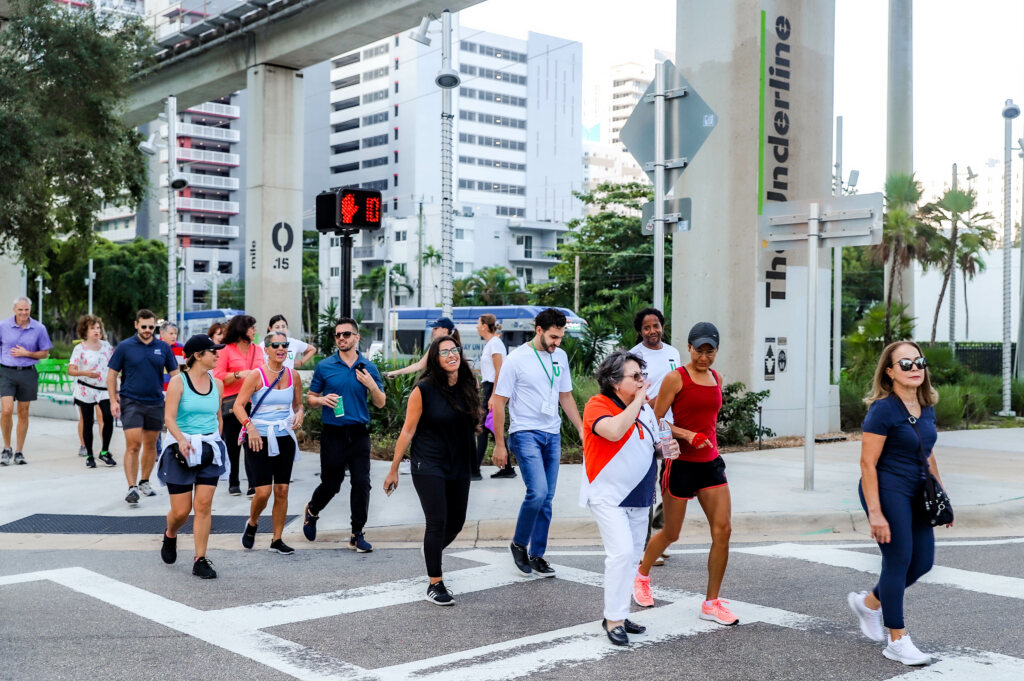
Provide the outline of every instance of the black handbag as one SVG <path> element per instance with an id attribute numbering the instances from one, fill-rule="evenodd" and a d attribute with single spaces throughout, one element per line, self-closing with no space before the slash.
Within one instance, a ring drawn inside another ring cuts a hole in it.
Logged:
<path id="1" fill-rule="evenodd" d="M 919 498 L 918 506 L 925 516 L 931 526 L 947 525 L 954 522 L 954 513 L 949 497 L 939 482 L 931 472 L 928 463 L 927 455 L 924 450 L 923 440 L 917 426 L 917 419 L 908 412 L 908 420 L 918 437 L 919 443 L 919 453 L 926 476 L 924 485 Z"/>

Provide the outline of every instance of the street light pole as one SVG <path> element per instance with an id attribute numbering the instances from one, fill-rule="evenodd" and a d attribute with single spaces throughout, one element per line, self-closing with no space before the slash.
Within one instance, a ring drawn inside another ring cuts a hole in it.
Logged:
<path id="1" fill-rule="evenodd" d="M 383 331 L 384 340 L 383 349 L 383 357 L 385 361 L 390 360 L 390 337 L 391 333 L 390 324 L 391 292 L 391 269 L 390 240 L 391 224 L 390 219 L 384 228 L 384 280 Z"/>
<path id="2" fill-rule="evenodd" d="M 43 302 L 43 293 L 44 281 L 41 274 L 36 276 L 38 301 L 37 312 L 37 319 L 42 320 Z"/>
<path id="3" fill-rule="evenodd" d="M 841 363 L 841 337 L 842 305 L 842 247 L 833 247 L 833 326 L 832 335 L 833 339 L 832 356 L 832 380 L 834 384 L 838 385 L 840 381 Z M 843 187 L 842 139 L 843 131 L 843 116 L 836 116 L 835 167 L 834 196 L 842 197 Z"/>
<path id="4" fill-rule="evenodd" d="M 1011 309 L 1010 301 L 1011 285 L 1011 262 L 1012 232 L 1011 209 L 1011 164 L 1012 122 L 1020 113 L 1020 107 L 1013 103 L 1012 99 L 1007 99 L 1002 110 L 1004 121 L 1004 223 L 1003 246 L 1003 336 L 1002 359 L 1002 409 L 999 416 L 1014 416 L 1011 406 L 1010 377 L 1011 358 L 1010 321 Z"/>
<path id="5" fill-rule="evenodd" d="M 86 281 L 88 289 L 88 306 L 87 310 L 89 315 L 93 315 L 93 282 L 95 281 L 96 275 L 93 268 L 93 260 L 91 257 L 88 261 L 88 276 Z"/>
<path id="6" fill-rule="evenodd" d="M 177 119 L 176 96 L 169 94 L 166 104 L 167 131 L 168 177 L 168 266 L 167 283 L 168 287 L 167 296 L 167 320 L 173 320 L 177 319 L 177 262 L 176 207 L 176 191 L 173 187 L 173 180 L 177 171 L 177 150 L 176 127 Z"/>

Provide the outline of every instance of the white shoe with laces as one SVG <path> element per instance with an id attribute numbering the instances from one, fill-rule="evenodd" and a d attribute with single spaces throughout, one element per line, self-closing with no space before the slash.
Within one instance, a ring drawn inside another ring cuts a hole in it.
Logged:
<path id="1" fill-rule="evenodd" d="M 909 635 L 904 635 L 899 639 L 894 641 L 890 640 L 886 647 L 883 650 L 883 655 L 888 659 L 900 662 L 905 665 L 912 666 L 926 665 L 932 661 L 931 656 L 920 651 L 914 644 Z"/>
<path id="2" fill-rule="evenodd" d="M 848 603 L 851 609 L 858 618 L 861 632 L 868 638 L 876 642 L 881 642 L 885 640 L 881 609 L 873 610 L 867 607 L 865 602 L 868 591 L 848 593 Z"/>

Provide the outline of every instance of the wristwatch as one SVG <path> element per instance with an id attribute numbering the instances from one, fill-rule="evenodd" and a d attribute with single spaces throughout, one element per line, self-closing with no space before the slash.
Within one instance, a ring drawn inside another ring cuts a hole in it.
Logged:
<path id="1" fill-rule="evenodd" d="M 236 381 L 240 378 L 238 370 L 233 373 L 234 378 Z"/>

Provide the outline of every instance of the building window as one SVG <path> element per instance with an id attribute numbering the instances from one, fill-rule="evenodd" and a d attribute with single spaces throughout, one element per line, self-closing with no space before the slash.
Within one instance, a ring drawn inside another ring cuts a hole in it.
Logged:
<path id="1" fill-rule="evenodd" d="M 336 247 L 340 247 L 341 243 L 341 237 L 329 237 L 329 247 L 332 248 Z"/>
<path id="2" fill-rule="evenodd" d="M 358 96 L 351 98 L 334 103 L 332 108 L 335 112 L 350 108 L 355 107 L 359 105 L 360 100 Z"/>
<path id="3" fill-rule="evenodd" d="M 331 171 L 333 174 L 337 174 L 354 171 L 359 169 L 360 165 L 358 162 L 350 162 L 352 163 L 343 164 L 331 167 Z"/>
<path id="4" fill-rule="evenodd" d="M 396 72 L 399 68 L 399 59 L 396 57 L 394 60 L 394 70 L 396 70 Z"/>
<path id="5" fill-rule="evenodd" d="M 388 112 L 384 111 L 373 115 L 364 116 L 362 120 L 362 125 L 367 126 L 387 121 L 388 119 Z"/>
<path id="6" fill-rule="evenodd" d="M 396 104 L 394 106 L 394 116 L 396 116 L 396 118 L 399 114 L 399 106 L 400 105 Z"/>
<path id="7" fill-rule="evenodd" d="M 454 271 L 457 275 L 465 272 L 464 263 L 462 262 L 454 262 Z"/>
<path id="8" fill-rule="evenodd" d="M 393 177 L 393 186 L 397 188 L 398 186 L 398 174 L 394 172 Z"/>
<path id="9" fill-rule="evenodd" d="M 233 263 L 229 261 L 228 262 L 220 261 L 218 263 L 218 272 L 222 274 L 231 274 L 233 271 Z"/>
<path id="10" fill-rule="evenodd" d="M 331 150 L 332 154 L 338 154 L 345 153 L 357 150 L 360 148 L 360 144 L 358 140 L 354 140 L 331 146 Z"/>
<path id="11" fill-rule="evenodd" d="M 506 206 L 496 206 L 496 215 L 500 216 L 515 217 L 524 217 L 525 212 L 523 208 L 518 208 Z"/>
<path id="12" fill-rule="evenodd" d="M 533 268 L 529 267 L 516 267 L 516 276 L 522 281 L 524 285 L 529 285 L 533 283 Z"/>
<path id="13" fill-rule="evenodd" d="M 396 95 L 399 91 L 399 83 L 400 82 L 396 81 L 394 83 L 394 93 L 396 93 Z"/>
<path id="14" fill-rule="evenodd" d="M 385 66 L 379 68 L 364 72 L 362 76 L 363 83 L 364 82 L 387 76 L 389 72 L 389 66 Z"/>
<path id="15" fill-rule="evenodd" d="M 396 142 L 399 138 L 399 133 L 397 125 L 393 130 L 394 130 L 394 139 Z"/>
<path id="16" fill-rule="evenodd" d="M 394 37 L 394 46 L 397 47 L 399 46 L 399 35 L 396 34 Z"/>
<path id="17" fill-rule="evenodd" d="M 365 182 L 360 185 L 361 188 L 382 191 L 386 190 L 388 187 L 388 179 L 366 182 Z"/>
<path id="18" fill-rule="evenodd" d="M 375 167 L 383 165 L 387 165 L 388 161 L 388 157 L 386 156 L 363 160 L 362 163 L 362 168 L 368 168 Z"/>
<path id="19" fill-rule="evenodd" d="M 193 260 L 193 272 L 205 273 L 210 271 L 209 266 L 210 264 L 208 260 Z"/>
<path id="20" fill-rule="evenodd" d="M 454 230 L 455 234 L 455 239 L 460 240 L 465 240 L 465 230 L 461 228 L 457 228 Z"/>
<path id="21" fill-rule="evenodd" d="M 399 153 L 396 149 L 393 153 L 394 155 L 394 162 L 397 163 L 399 159 Z"/>
<path id="22" fill-rule="evenodd" d="M 393 196 L 393 206 L 394 210 L 398 210 L 398 203 L 399 199 L 396 195 L 394 198 Z"/>
<path id="23" fill-rule="evenodd" d="M 331 267 L 329 272 L 329 276 L 332 277 L 340 277 L 340 267 Z"/>
<path id="24" fill-rule="evenodd" d="M 192 294 L 192 303 L 195 305 L 204 305 L 208 302 L 209 298 L 209 291 L 203 290 L 197 290 L 193 289 Z"/>
<path id="25" fill-rule="evenodd" d="M 334 125 L 332 127 L 332 132 L 336 133 L 358 128 L 360 126 L 360 122 L 358 118 L 353 118 Z"/>
<path id="26" fill-rule="evenodd" d="M 362 103 L 365 104 L 385 99 L 389 97 L 389 91 L 386 87 L 385 89 L 363 94 L 362 99 Z"/>
<path id="27" fill-rule="evenodd" d="M 407 241 L 407 231 L 403 230 L 399 230 L 395 232 L 395 241 L 398 242 Z"/>
<path id="28" fill-rule="evenodd" d="M 360 55 L 358 51 L 346 55 L 342 56 L 332 62 L 333 68 L 338 68 L 360 62 Z"/>
<path id="29" fill-rule="evenodd" d="M 389 46 L 387 43 L 383 43 L 370 48 L 365 49 L 363 52 L 363 59 L 370 58 L 389 52 Z"/>
<path id="30" fill-rule="evenodd" d="M 381 145 L 386 144 L 388 140 L 388 136 L 386 134 L 382 135 L 378 135 L 365 138 L 362 141 L 364 148 L 367 148 Z"/>
<path id="31" fill-rule="evenodd" d="M 354 74 L 356 75 L 349 76 L 334 82 L 333 85 L 333 89 L 336 90 L 342 89 L 356 85 L 360 83 L 360 74 Z"/>

